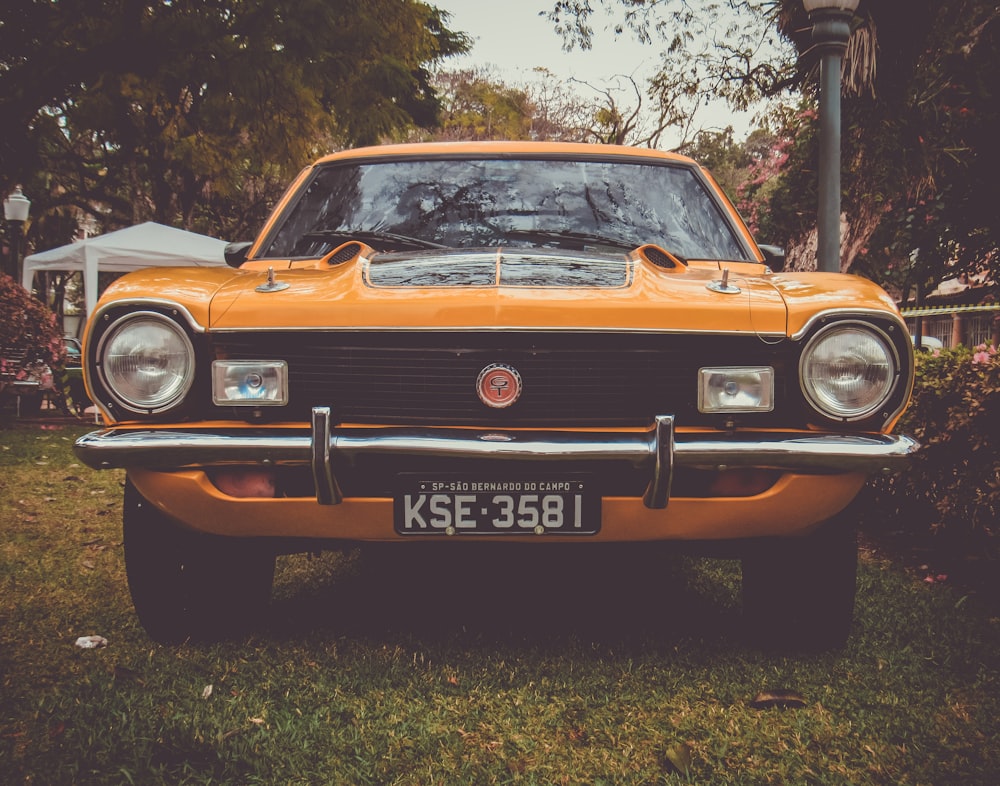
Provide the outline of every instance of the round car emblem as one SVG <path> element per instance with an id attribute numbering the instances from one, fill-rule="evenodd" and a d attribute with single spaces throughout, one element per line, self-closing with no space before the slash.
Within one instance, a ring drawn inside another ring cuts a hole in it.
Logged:
<path id="1" fill-rule="evenodd" d="M 522 381 L 520 375 L 513 367 L 502 364 L 491 364 L 483 369 L 479 374 L 476 385 L 477 392 L 482 402 L 492 408 L 505 408 L 510 406 L 519 398 L 522 388 Z"/>

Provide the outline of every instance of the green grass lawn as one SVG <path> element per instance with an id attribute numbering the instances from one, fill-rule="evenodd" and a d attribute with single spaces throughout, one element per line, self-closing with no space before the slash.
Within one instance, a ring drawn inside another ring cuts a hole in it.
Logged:
<path id="1" fill-rule="evenodd" d="M 816 656 L 767 653 L 744 646 L 739 631 L 739 564 L 632 550 L 503 551 L 486 560 L 476 553 L 419 554 L 407 569 L 377 555 L 331 554 L 280 558 L 272 610 L 253 639 L 208 646 L 160 647 L 145 636 L 132 611 L 124 574 L 120 527 L 122 473 L 94 473 L 75 460 L 70 445 L 83 428 L 0 430 L 0 783 L 217 784 L 672 784 L 995 784 L 1000 782 L 1000 620 L 946 583 L 929 584 L 869 555 L 861 565 L 856 629 L 844 651 Z M 794 690 L 804 706 L 755 709 L 759 692 Z M 78 636 L 104 635 L 108 647 L 86 650 L 74 646 Z"/>

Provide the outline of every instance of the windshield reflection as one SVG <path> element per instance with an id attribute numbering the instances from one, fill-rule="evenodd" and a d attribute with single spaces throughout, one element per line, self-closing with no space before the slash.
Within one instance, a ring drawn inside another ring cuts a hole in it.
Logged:
<path id="1" fill-rule="evenodd" d="M 403 160 L 363 163 L 335 163 L 321 167 L 269 243 L 263 256 L 273 258 L 319 257 L 353 234 L 381 251 L 435 247 L 468 248 L 507 246 L 619 252 L 652 242 L 683 258 L 748 260 L 727 217 L 692 169 L 686 166 L 615 161 L 583 161 L 523 159 L 451 159 Z"/>

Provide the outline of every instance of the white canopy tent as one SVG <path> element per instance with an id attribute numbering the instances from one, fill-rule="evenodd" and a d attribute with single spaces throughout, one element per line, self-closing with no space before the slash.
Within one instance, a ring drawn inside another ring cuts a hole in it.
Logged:
<path id="1" fill-rule="evenodd" d="M 27 256 L 24 261 L 22 285 L 30 291 L 35 273 L 46 271 L 79 271 L 83 273 L 86 310 L 88 317 L 93 313 L 98 297 L 98 271 L 126 272 L 143 268 L 161 266 L 225 266 L 224 252 L 226 241 L 150 222 L 141 224 L 80 241 L 54 249 Z"/>

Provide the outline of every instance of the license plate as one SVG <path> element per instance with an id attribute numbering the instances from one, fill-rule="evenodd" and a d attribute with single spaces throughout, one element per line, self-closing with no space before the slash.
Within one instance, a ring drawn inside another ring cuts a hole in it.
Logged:
<path id="1" fill-rule="evenodd" d="M 570 534 L 592 535 L 600 531 L 600 497 L 591 478 L 578 476 L 521 478 L 497 480 L 461 477 L 430 478 L 404 475 L 400 477 L 400 490 L 394 498 L 394 529 L 399 535 L 458 534 Z"/>

